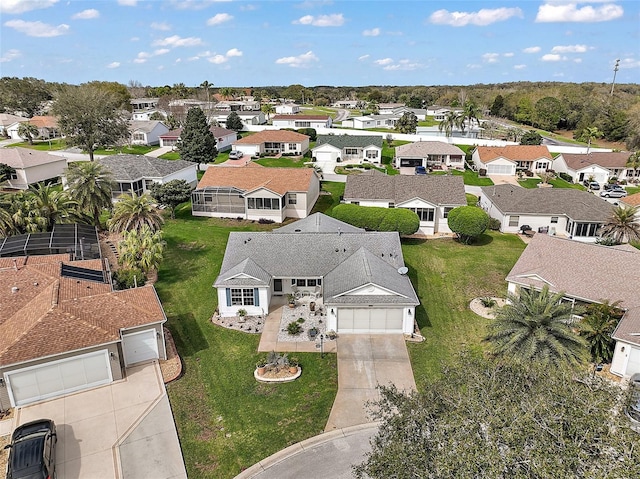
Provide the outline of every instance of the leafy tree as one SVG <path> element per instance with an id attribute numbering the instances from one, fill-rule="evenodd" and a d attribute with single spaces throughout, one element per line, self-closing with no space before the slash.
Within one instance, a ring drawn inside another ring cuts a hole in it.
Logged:
<path id="1" fill-rule="evenodd" d="M 579 333 L 587 342 L 590 348 L 591 356 L 592 360 L 598 363 L 603 362 L 610 362 L 613 357 L 615 345 L 615 340 L 611 337 L 623 314 L 619 307 L 619 302 L 609 303 L 609 301 L 605 301 L 600 304 L 596 303 L 588 305 L 585 309 L 582 320 L 579 325 Z"/>
<path id="2" fill-rule="evenodd" d="M 531 130 L 521 136 L 520 141 L 520 145 L 541 145 L 543 140 L 542 136 L 534 130 Z"/>
<path id="3" fill-rule="evenodd" d="M 373 100 L 369 102 L 368 107 L 369 110 L 371 114 L 375 114 L 373 115 L 379 114 L 379 106 L 377 101 Z"/>
<path id="4" fill-rule="evenodd" d="M 533 124 L 533 105 L 531 99 L 527 97 L 524 97 L 519 100 L 517 107 L 517 110 L 515 116 L 515 120 L 520 123 L 529 124 L 529 125 Z"/>
<path id="5" fill-rule="evenodd" d="M 239 116 L 236 112 L 231 112 L 228 116 L 226 122 L 226 128 L 237 132 L 241 131 L 244 127 L 244 126 Z"/>
<path id="6" fill-rule="evenodd" d="M 578 371 L 536 363 L 505 363 L 466 353 L 460 355 L 420 392 L 403 393 L 392 386 L 380 388 L 381 399 L 374 403 L 372 414 L 381 424 L 363 463 L 355 467 L 355 477 L 361 479 L 416 479 L 484 478 L 493 479 L 620 478 L 640 477 L 640 463 L 637 459 L 638 435 L 630 429 L 624 414 L 619 412 L 625 403 L 619 387 L 599 378 L 591 378 L 588 371 Z"/>
<path id="7" fill-rule="evenodd" d="M 458 237 L 463 244 L 468 244 L 484 233 L 489 225 L 490 218 L 484 210 L 475 206 L 461 206 L 451 210 L 448 215 L 448 223 L 449 227 Z"/>
<path id="8" fill-rule="evenodd" d="M 59 129 L 67 136 L 67 140 L 70 144 L 79 145 L 88 153 L 92 162 L 94 159 L 94 151 L 97 147 L 115 144 L 129 136 L 128 124 L 121 113 L 121 105 L 122 99 L 98 86 L 85 84 L 78 87 L 66 87 L 59 94 L 53 107 L 58 119 Z"/>
<path id="9" fill-rule="evenodd" d="M 175 209 L 177 206 L 190 200 L 192 187 L 184 180 L 175 179 L 163 184 L 153 184 L 151 191 L 151 195 L 158 203 L 166 205 L 169 207 L 172 219 L 175 219 Z"/>
<path id="10" fill-rule="evenodd" d="M 164 122 L 166 120 L 165 116 L 161 113 L 157 111 L 156 111 L 149 115 L 149 120 L 158 121 L 162 121 Z"/>
<path id="11" fill-rule="evenodd" d="M 402 235 L 410 235 L 415 233 L 419 228 L 419 219 L 416 213 L 405 208 L 392 208 L 368 207 L 351 204 L 342 204 L 337 206 L 332 210 L 332 214 L 335 218 L 355 226 L 369 230 L 380 231 L 396 231 Z"/>
<path id="12" fill-rule="evenodd" d="M 159 230 L 164 222 L 163 218 L 159 212 L 153 205 L 153 200 L 150 195 L 146 194 L 140 196 L 124 194 L 118 198 L 118 202 L 115 205 L 113 215 L 108 221 L 109 231 L 121 233 L 127 231 L 136 230 L 140 231 L 145 226 L 149 227 L 153 232 Z"/>
<path id="13" fill-rule="evenodd" d="M 417 109 L 423 108 L 423 100 L 420 98 L 416 96 L 410 96 L 406 102 L 406 106 L 410 108 Z"/>
<path id="14" fill-rule="evenodd" d="M 21 79 L 16 77 L 2 77 L 0 80 L 0 112 L 6 112 L 16 114 L 22 114 L 31 117 L 39 111 L 42 104 L 52 98 L 50 86 L 46 84 L 43 80 L 27 77 Z"/>
<path id="15" fill-rule="evenodd" d="M 534 108 L 533 117 L 533 122 L 536 127 L 549 131 L 554 131 L 557 127 L 563 115 L 561 102 L 557 98 L 551 97 L 544 97 L 537 101 Z"/>
<path id="16" fill-rule="evenodd" d="M 74 162 L 70 163 L 65 173 L 68 189 L 71 195 L 77 202 L 82 211 L 92 218 L 94 226 L 100 227 L 100 216 L 103 210 L 112 210 L 112 191 L 115 183 L 111 172 L 105 168 L 102 164 L 94 162 Z"/>
<path id="17" fill-rule="evenodd" d="M 447 138 L 451 136 L 455 128 L 463 128 L 464 117 L 459 113 L 455 111 L 451 110 L 445 114 L 445 118 L 439 123 L 438 128 L 440 132 L 444 131 Z"/>
<path id="18" fill-rule="evenodd" d="M 504 102 L 504 97 L 501 95 L 497 95 L 494 100 L 491 106 L 490 111 L 491 116 L 495 116 L 499 117 L 503 116 Z"/>
<path id="19" fill-rule="evenodd" d="M 39 132 L 38 127 L 28 122 L 22 122 L 18 127 L 18 135 L 23 139 L 27 141 L 31 145 L 33 145 L 33 140 L 39 136 Z"/>
<path id="20" fill-rule="evenodd" d="M 640 207 L 636 206 L 618 206 L 612 212 L 606 222 L 600 230 L 600 234 L 606 238 L 612 238 L 615 242 L 619 244 L 626 241 L 633 242 L 640 240 L 640 222 L 638 219 Z"/>
<path id="21" fill-rule="evenodd" d="M 7 180 L 11 178 L 11 176 L 15 174 L 16 170 L 12 167 L 6 164 L 2 163 L 0 163 L 0 183 L 2 183 Z"/>
<path id="22" fill-rule="evenodd" d="M 117 102 L 120 109 L 131 111 L 132 107 L 130 102 L 131 100 L 131 94 L 126 86 L 117 82 L 99 81 L 91 81 L 85 85 L 93 86 L 104 91 L 113 97 Z"/>
<path id="23" fill-rule="evenodd" d="M 204 113 L 199 107 L 189 109 L 185 124 L 180 136 L 177 146 L 181 159 L 197 163 L 199 171 L 201 163 L 206 163 L 214 160 L 217 154 L 216 143 L 215 137 L 211 131 Z"/>
<path id="24" fill-rule="evenodd" d="M 162 239 L 162 231 L 155 231 L 145 224 L 138 230 L 134 229 L 123 232 L 123 239 L 118 245 L 119 257 L 118 262 L 127 268 L 140 270 L 145 274 L 153 269 L 157 269 L 162 260 L 164 249 L 166 244 Z"/>
<path id="25" fill-rule="evenodd" d="M 207 104 L 208 103 L 210 102 L 210 88 L 214 86 L 214 85 L 206 80 L 200 84 L 200 86 L 205 92 Z"/>
<path id="26" fill-rule="evenodd" d="M 397 122 L 395 126 L 396 130 L 402 133 L 407 133 L 411 134 L 416 133 L 417 127 L 418 122 L 417 117 L 414 112 L 405 112 L 402 116 Z"/>
<path id="27" fill-rule="evenodd" d="M 628 119 L 628 135 L 625 141 L 628 150 L 636 150 L 640 149 L 640 102 L 631 107 L 627 113 Z"/>
<path id="28" fill-rule="evenodd" d="M 521 288 L 518 295 L 508 294 L 508 303 L 496 313 L 496 318 L 488 325 L 489 333 L 486 339 L 491 345 L 493 353 L 506 359 L 529 362 L 534 361 L 557 363 L 580 364 L 584 359 L 586 348 L 586 341 L 573 331 L 571 322 L 574 312 L 573 303 L 562 302 L 563 292 L 551 293 L 546 284 L 541 291 Z"/>
<path id="29" fill-rule="evenodd" d="M 224 87 L 220 89 L 220 95 L 226 100 L 227 100 L 233 97 L 234 91 L 232 88 L 228 87 Z"/>

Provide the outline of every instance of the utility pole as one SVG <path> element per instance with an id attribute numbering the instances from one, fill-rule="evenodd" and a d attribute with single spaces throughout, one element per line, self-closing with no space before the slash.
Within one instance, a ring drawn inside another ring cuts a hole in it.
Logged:
<path id="1" fill-rule="evenodd" d="M 614 74 L 611 89 L 610 94 L 611 98 L 613 96 L 615 83 L 617 71 L 619 70 L 619 67 L 620 59 L 617 59 L 614 68 Z"/>

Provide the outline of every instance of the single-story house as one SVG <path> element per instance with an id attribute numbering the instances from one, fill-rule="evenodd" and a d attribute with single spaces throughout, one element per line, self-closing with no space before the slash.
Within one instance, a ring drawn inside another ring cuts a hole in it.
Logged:
<path id="1" fill-rule="evenodd" d="M 25 190 L 32 184 L 61 177 L 67 165 L 67 158 L 51 154 L 47 152 L 19 147 L 13 147 L 11 148 L 0 148 L 0 162 L 9 166 L 15 169 L 15 173 L 7 180 L 6 187 Z"/>
<path id="2" fill-rule="evenodd" d="M 443 121 L 448 113 L 452 111 L 456 113 L 460 114 L 464 111 L 462 109 L 458 108 L 445 107 L 436 105 L 432 105 L 427 107 L 426 112 L 427 116 L 432 116 L 435 120 L 439 121 Z"/>
<path id="3" fill-rule="evenodd" d="M 336 108 L 349 109 L 355 109 L 361 107 L 366 103 L 360 100 L 338 100 L 332 104 L 332 107 Z"/>
<path id="4" fill-rule="evenodd" d="M 595 242 L 599 235 L 599 230 L 610 216 L 614 207 L 606 201 L 588 192 L 575 189 L 553 188 L 543 188 L 529 189 L 509 184 L 482 187 L 479 202 L 480 206 L 492 217 L 500 221 L 500 230 L 504 233 L 518 233 L 523 225 L 529 225 L 533 231 L 543 231 L 551 235 L 561 235 L 581 242 Z"/>
<path id="5" fill-rule="evenodd" d="M 606 183 L 615 176 L 618 180 L 625 180 L 629 181 L 640 179 L 640 169 L 635 170 L 626 166 L 631 154 L 630 152 L 591 152 L 587 154 L 574 154 L 564 153 L 560 155 L 554 160 L 553 167 L 555 171 L 569 174 L 575 183 L 581 183 L 585 180 L 595 181 L 601 184 Z"/>
<path id="6" fill-rule="evenodd" d="M 276 114 L 281 115 L 299 114 L 301 110 L 300 105 L 293 103 L 286 103 L 284 104 L 280 104 L 275 106 L 275 110 Z"/>
<path id="7" fill-rule="evenodd" d="M 636 193 L 623 198 L 619 200 L 622 205 L 622 206 L 633 207 L 640 207 L 640 193 Z"/>
<path id="8" fill-rule="evenodd" d="M 241 218 L 251 220 L 267 219 L 281 224 L 286 218 L 304 218 L 308 216 L 318 198 L 320 190 L 320 178 L 313 168 L 267 168 L 252 162 L 243 167 L 233 167 L 217 166 L 208 168 L 192 194 L 192 215 L 197 216 Z"/>
<path id="9" fill-rule="evenodd" d="M 396 123 L 400 119 L 401 115 L 387 114 L 377 114 L 375 115 L 371 115 L 355 117 L 350 118 L 341 122 L 341 126 L 361 130 L 375 128 L 387 128 L 391 129 L 395 128 Z"/>
<path id="10" fill-rule="evenodd" d="M 332 128 L 332 118 L 327 115 L 302 115 L 298 114 L 296 115 L 276 115 L 272 117 L 272 126 L 279 128 Z"/>
<path id="11" fill-rule="evenodd" d="M 381 163 L 383 140 L 382 136 L 376 135 L 359 136 L 353 135 L 317 135 L 316 145 L 312 150 L 312 155 L 318 162 L 327 161 L 340 161 L 349 163 L 366 161 L 374 163 Z"/>
<path id="12" fill-rule="evenodd" d="M 24 405 L 104 385 L 123 378 L 125 368 L 136 363 L 166 358 L 163 328 L 166 317 L 155 290 L 151 285 L 120 291 L 113 291 L 108 266 L 102 259 L 71 261 L 69 254 L 8 258 L 0 258 L 0 336 L 3 340 L 0 344 L 0 409 Z"/>
<path id="13" fill-rule="evenodd" d="M 400 169 L 405 168 L 410 168 L 409 172 L 413 175 L 413 169 L 417 166 L 422 166 L 426 168 L 431 168 L 442 169 L 447 168 L 464 169 L 465 152 L 454 145 L 438 141 L 419 141 L 399 146 L 395 148 L 395 158 L 394 163 L 396 168 Z"/>
<path id="14" fill-rule="evenodd" d="M 18 125 L 23 122 L 28 122 L 30 119 L 23 117 L 19 116 L 5 113 L 0 113 L 0 135 L 10 136 L 8 132 L 7 133 L 7 128 L 14 124 Z"/>
<path id="15" fill-rule="evenodd" d="M 58 126 L 58 121 L 56 117 L 52 116 L 33 116 L 29 121 L 29 123 L 37 127 L 39 132 L 38 139 L 50 139 L 57 138 L 61 136 L 60 130 Z"/>
<path id="16" fill-rule="evenodd" d="M 292 233 L 290 228 L 282 232 L 231 232 L 228 241 L 220 273 L 213 285 L 217 290 L 219 312 L 221 316 L 235 316 L 242 307 L 250 315 L 266 315 L 271 311 L 272 298 L 296 292 L 312 294 L 322 299 L 328 329 L 340 333 L 401 333 L 410 334 L 414 333 L 415 307 L 420 303 L 406 271 L 399 235 L 395 232 L 368 232 L 352 231 L 350 226 L 340 222 L 326 223 L 319 233 L 313 225 L 318 221 L 314 215 L 295 223 L 301 223 Z"/>
<path id="17" fill-rule="evenodd" d="M 376 106 L 378 106 L 378 111 L 381 113 L 392 113 L 395 109 L 407 106 L 403 103 L 396 102 L 392 102 L 390 103 L 380 103 Z"/>
<path id="18" fill-rule="evenodd" d="M 229 112 L 234 111 L 238 112 L 243 111 L 255 111 L 260 110 L 260 102 L 255 100 L 224 100 L 217 103 L 215 107 L 217 110 Z"/>
<path id="19" fill-rule="evenodd" d="M 412 108 L 405 106 L 402 106 L 388 110 L 384 110 L 379 112 L 381 114 L 388 114 L 396 116 L 399 118 L 403 116 L 406 113 L 413 113 L 420 122 L 426 120 L 427 114 L 427 110 L 420 108 Z"/>
<path id="20" fill-rule="evenodd" d="M 451 233 L 447 220 L 448 214 L 455 207 L 467 205 L 463 179 L 461 176 L 421 175 L 412 176 L 404 175 L 386 175 L 374 170 L 358 175 L 348 175 L 343 198 L 344 203 L 356 204 L 363 206 L 390 208 L 407 208 L 416 213 L 420 219 L 420 234 L 433 235 L 439 233 Z"/>
<path id="21" fill-rule="evenodd" d="M 543 172 L 552 168 L 553 159 L 548 149 L 545 145 L 511 145 L 507 146 L 479 146 L 474 149 L 472 153 L 472 161 L 477 169 L 486 169 L 488 175 L 507 175 L 514 176 L 519 171 Z"/>
<path id="22" fill-rule="evenodd" d="M 302 155 L 308 151 L 309 147 L 309 136 L 288 130 L 264 130 L 246 136 L 234 142 L 232 146 L 234 150 L 242 151 L 244 155 L 250 156 L 273 155 L 283 154 L 288 155 Z"/>
<path id="23" fill-rule="evenodd" d="M 267 121 L 264 113 L 260 110 L 244 111 L 235 111 L 244 126 L 260 125 L 265 124 Z M 213 110 L 207 115 L 210 122 L 214 122 L 221 127 L 226 127 L 227 118 L 231 112 L 227 111 Z"/>
<path id="24" fill-rule="evenodd" d="M 175 179 L 184 180 L 194 188 L 197 183 L 197 163 L 181 160 L 165 160 L 142 155 L 118 154 L 94 160 L 112 172 L 116 185 L 113 190 L 112 195 L 115 200 L 122 194 L 134 194 L 140 196 L 150 191 L 153 184 L 163 184 Z"/>
<path id="25" fill-rule="evenodd" d="M 133 145 L 146 145 L 148 146 L 160 144 L 160 136 L 169 132 L 169 129 L 162 121 L 152 120 L 145 121 L 141 120 L 129 120 L 130 142 Z"/>
<path id="26" fill-rule="evenodd" d="M 571 302 L 577 306 L 583 306 L 590 303 L 601 303 L 608 299 L 610 303 L 619 302 L 625 313 L 612 336 L 617 341 L 610 371 L 614 374 L 627 377 L 635 373 L 640 373 L 640 297 L 636 289 L 640 282 L 640 251 L 627 245 L 615 247 L 573 242 L 565 239 L 543 235 L 535 235 L 530 242 L 506 278 L 509 292 L 517 294 L 518 288 L 532 288 L 540 291 L 546 284 L 552 292 L 563 292 L 565 300 Z"/>
<path id="27" fill-rule="evenodd" d="M 131 99 L 130 102 L 132 109 L 133 113 L 148 111 L 157 109 L 158 107 L 159 98 L 137 98 L 135 99 Z"/>
<path id="28" fill-rule="evenodd" d="M 211 126 L 210 130 L 213 134 L 216 140 L 216 149 L 219 151 L 226 151 L 231 149 L 231 145 L 237 138 L 237 131 L 231 130 L 217 126 Z M 172 130 L 160 136 L 160 147 L 173 147 L 175 148 L 182 132 L 182 128 L 177 128 L 179 129 Z"/>

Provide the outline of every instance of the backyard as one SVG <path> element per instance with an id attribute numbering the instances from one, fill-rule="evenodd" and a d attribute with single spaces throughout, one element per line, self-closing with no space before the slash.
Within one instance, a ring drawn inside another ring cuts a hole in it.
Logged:
<path id="1" fill-rule="evenodd" d="M 216 296 L 212 284 L 220 268 L 229 231 L 264 231 L 272 229 L 274 225 L 262 225 L 248 221 L 196 218 L 191 217 L 188 203 L 178 209 L 176 220 L 168 220 L 163 230 L 167 251 L 156 286 L 168 318 L 168 324 L 184 363 L 184 377 L 167 385 L 189 477 L 230 478 L 261 459 L 287 446 L 323 431 L 337 390 L 336 355 L 297 354 L 304 371 L 300 379 L 288 384 L 270 385 L 258 383 L 253 379 L 253 369 L 261 355 L 256 352 L 260 336 L 223 329 L 212 324 L 210 319 L 216 307 Z M 441 365 L 463 346 L 479 351 L 487 320 L 476 316 L 467 307 L 473 297 L 488 295 L 505 295 L 506 286 L 503 279 L 525 246 L 517 236 L 490 232 L 476 246 L 463 246 L 450 239 L 428 240 L 403 240 L 403 249 L 410 276 L 422 303 L 415 313 L 425 342 L 408 345 L 418 387 L 423 387 L 427 378 L 437 374 Z M 314 211 L 330 212 L 338 202 L 345 184 L 323 182 L 323 192 Z"/>

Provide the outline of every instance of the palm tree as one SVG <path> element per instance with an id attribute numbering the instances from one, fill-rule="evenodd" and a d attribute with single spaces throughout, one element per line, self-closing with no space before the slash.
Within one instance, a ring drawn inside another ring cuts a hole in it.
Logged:
<path id="1" fill-rule="evenodd" d="M 222 87 L 220 91 L 221 96 L 226 100 L 227 100 L 232 97 L 233 93 L 233 89 L 229 87 Z"/>
<path id="2" fill-rule="evenodd" d="M 615 340 L 611 337 L 622 316 L 622 312 L 619 308 L 619 302 L 615 302 L 610 304 L 608 300 L 600 304 L 591 304 L 587 306 L 584 314 L 579 326 L 579 333 L 589 343 L 592 358 L 596 363 L 605 362 L 610 362 L 613 356 L 615 345 Z"/>
<path id="3" fill-rule="evenodd" d="M 122 232 L 134 230 L 140 231 L 146 225 L 154 232 L 159 230 L 164 222 L 164 220 L 160 213 L 153 205 L 153 200 L 151 196 L 146 194 L 140 196 L 124 194 L 118 198 L 118 202 L 115 205 L 112 218 L 108 221 L 109 231 L 122 233 Z"/>
<path id="4" fill-rule="evenodd" d="M 119 262 L 129 268 L 138 268 L 146 274 L 153 269 L 157 269 L 163 258 L 163 252 L 166 244 L 162 239 L 162 231 L 153 231 L 148 225 L 144 225 L 138 230 L 134 230 L 128 231 L 123 234 L 123 240 L 118 244 L 119 256 Z"/>
<path id="5" fill-rule="evenodd" d="M 455 111 L 451 110 L 446 113 L 444 120 L 441 121 L 438 127 L 440 132 L 444 131 L 447 138 L 451 137 L 453 130 L 461 124 L 460 120 L 461 116 Z"/>
<path id="6" fill-rule="evenodd" d="M 18 127 L 18 135 L 22 138 L 28 141 L 31 146 L 33 144 L 33 140 L 39 136 L 39 131 L 37 127 L 33 124 L 26 122 L 22 122 Z"/>
<path id="7" fill-rule="evenodd" d="M 586 351 L 586 341 L 573 331 L 571 325 L 573 310 L 573 304 L 561 301 L 564 293 L 551 293 L 546 285 L 541 291 L 521 288 L 519 296 L 508 294 L 509 303 L 498 311 L 495 319 L 489 326 L 489 333 L 486 340 L 492 344 L 493 352 L 497 355 L 516 360 L 527 361 L 537 360 L 542 362 L 578 364 L 583 361 Z"/>
<path id="8" fill-rule="evenodd" d="M 42 231 L 51 231 L 55 224 L 66 223 L 71 223 L 84 220 L 83 216 L 79 209 L 78 202 L 70 197 L 67 192 L 61 191 L 50 185 L 37 184 L 29 186 L 28 195 L 28 201 L 30 210 L 36 213 L 37 223 L 42 227 Z"/>
<path id="9" fill-rule="evenodd" d="M 211 102 L 210 101 L 210 88 L 214 85 L 206 80 L 200 84 L 200 87 L 204 89 L 205 90 L 207 103 Z"/>
<path id="10" fill-rule="evenodd" d="M 600 233 L 603 237 L 612 239 L 619 244 L 628 241 L 640 241 L 640 206 L 618 206 L 612 212 L 606 223 L 600 228 Z"/>
<path id="11" fill-rule="evenodd" d="M 266 114 L 267 116 L 267 120 L 268 122 L 271 118 L 271 114 L 275 113 L 275 107 L 270 103 L 264 103 L 261 108 L 262 112 Z"/>
<path id="12" fill-rule="evenodd" d="M 631 154 L 626 164 L 626 166 L 632 169 L 633 171 L 633 176 L 636 177 L 636 171 L 640 169 L 640 150 Z"/>
<path id="13" fill-rule="evenodd" d="M 91 217 L 95 226 L 100 226 L 100 216 L 103 210 L 112 210 L 112 191 L 114 184 L 112 173 L 99 163 L 91 162 L 72 162 L 66 170 L 66 178 L 70 193 L 77 202 L 83 212 Z"/>
<path id="14" fill-rule="evenodd" d="M 471 101 L 467 101 L 464 103 L 463 120 L 465 123 L 468 119 L 468 124 L 467 126 L 470 132 L 472 128 L 474 120 L 479 126 L 479 119 L 481 115 L 481 111 L 479 107 L 475 103 Z"/>
<path id="15" fill-rule="evenodd" d="M 590 149 L 592 140 L 602 137 L 603 133 L 596 127 L 586 127 L 582 132 L 579 138 L 580 141 L 587 141 L 587 154 L 589 154 Z"/>

